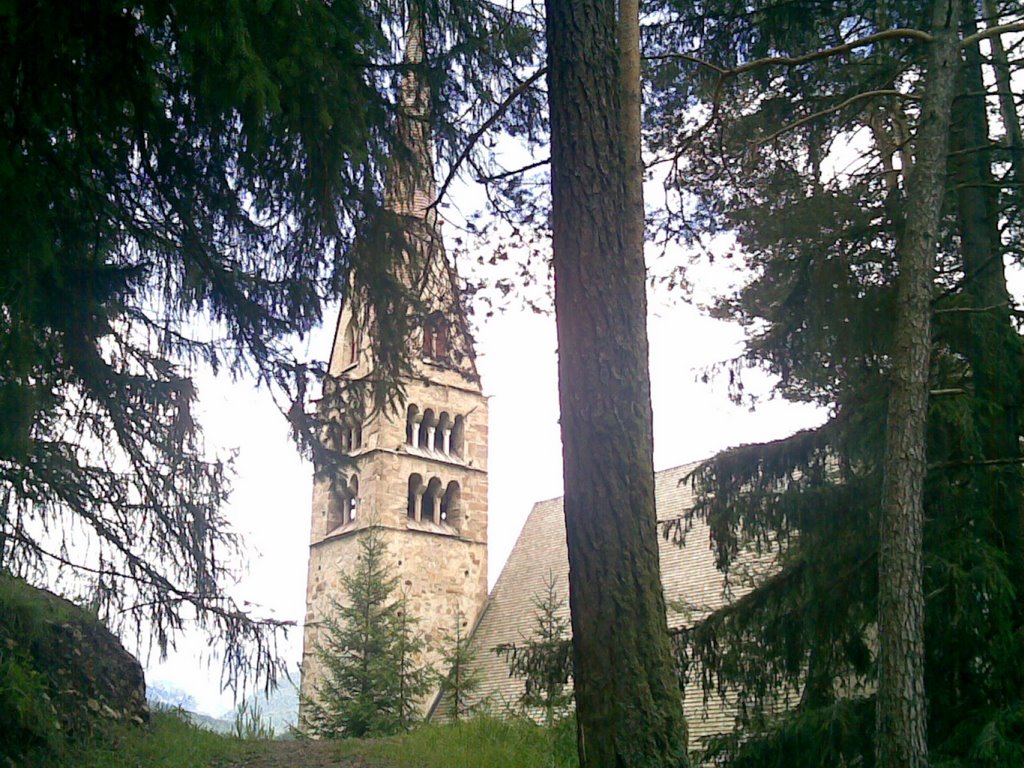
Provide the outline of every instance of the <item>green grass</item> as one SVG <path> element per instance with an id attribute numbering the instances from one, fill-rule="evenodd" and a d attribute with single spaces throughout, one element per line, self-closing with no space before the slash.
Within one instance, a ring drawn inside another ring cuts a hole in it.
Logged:
<path id="1" fill-rule="evenodd" d="M 448 725 L 427 724 L 409 733 L 394 737 L 376 740 L 340 742 L 341 756 L 358 756 L 368 759 L 372 764 L 395 768 L 577 768 L 575 725 L 570 719 L 549 730 L 526 719 L 505 720 L 482 717 L 461 723 Z"/>
<path id="2" fill-rule="evenodd" d="M 174 712 L 158 711 L 152 714 L 150 727 L 146 728 L 117 728 L 99 738 L 82 752 L 74 755 L 71 764 L 79 768 L 215 768 L 235 764 L 262 751 L 263 747 L 257 742 L 245 741 L 201 729 L 187 722 Z"/>

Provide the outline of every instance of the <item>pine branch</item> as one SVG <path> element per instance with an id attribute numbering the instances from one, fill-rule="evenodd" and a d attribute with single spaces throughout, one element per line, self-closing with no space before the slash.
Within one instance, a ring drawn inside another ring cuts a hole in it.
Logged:
<path id="1" fill-rule="evenodd" d="M 1010 306 L 1010 302 L 1002 302 L 984 307 L 954 307 L 934 310 L 934 314 L 965 313 L 984 313 Z"/>
<path id="2" fill-rule="evenodd" d="M 963 460 L 933 463 L 928 465 L 928 471 L 944 469 L 967 467 L 1001 466 L 1016 465 L 1024 465 L 1024 458 L 1020 457 L 1013 457 L 1009 458 L 980 460 Z"/>
<path id="3" fill-rule="evenodd" d="M 766 137 L 752 142 L 755 147 L 773 141 L 782 135 L 801 126 L 820 118 L 838 112 L 859 101 L 873 97 L 890 96 L 916 101 L 920 98 L 897 90 L 889 89 L 882 89 L 864 92 L 851 97 L 838 104 L 803 117 L 784 126 Z"/>
<path id="4" fill-rule="evenodd" d="M 844 44 L 796 56 L 775 56 L 761 58 L 733 68 L 724 68 L 690 54 L 680 53 L 669 53 L 644 57 L 648 60 L 687 60 L 714 71 L 724 78 L 732 78 L 756 69 L 768 66 L 796 66 L 839 55 L 888 39 L 910 39 L 925 42 L 932 42 L 933 36 L 926 32 L 910 28 L 896 28 L 854 40 Z"/>
<path id="5" fill-rule="evenodd" d="M 967 47 L 976 43 L 982 40 L 1008 33 L 1019 32 L 1024 31 L 1024 22 L 1016 22 L 989 27 L 965 38 L 960 43 L 961 47 Z"/>
<path id="6" fill-rule="evenodd" d="M 546 74 L 548 68 L 542 67 L 511 91 L 494 112 L 469 138 L 460 154 L 452 164 L 446 177 L 439 189 L 436 199 L 430 207 L 435 207 L 444 196 L 457 174 L 462 163 L 466 160 L 473 148 L 484 134 L 501 118 L 518 98 L 524 93 L 538 80 Z"/>

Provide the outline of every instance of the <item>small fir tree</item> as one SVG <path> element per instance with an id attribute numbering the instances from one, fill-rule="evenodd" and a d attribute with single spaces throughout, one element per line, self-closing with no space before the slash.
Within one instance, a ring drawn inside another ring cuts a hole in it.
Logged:
<path id="1" fill-rule="evenodd" d="M 398 694 L 398 725 L 401 730 L 409 730 L 420 718 L 419 704 L 433 687 L 437 676 L 432 666 L 421 663 L 425 646 L 423 635 L 417 632 L 418 622 L 409 612 L 407 595 L 403 592 L 396 604 L 397 609 L 394 653 L 399 687 Z"/>
<path id="2" fill-rule="evenodd" d="M 470 638 L 465 626 L 466 622 L 465 615 L 460 611 L 456 613 L 454 630 L 445 634 L 444 641 L 447 652 L 443 659 L 444 668 L 448 670 L 441 682 L 441 695 L 450 700 L 449 719 L 454 722 L 470 717 L 478 712 L 486 703 L 482 700 L 470 703 L 471 696 L 477 692 L 481 684 L 480 674 L 476 664 L 476 653 L 470 646 Z"/>
<path id="3" fill-rule="evenodd" d="M 543 593 L 533 595 L 535 630 L 531 638 L 521 643 L 509 643 L 496 646 L 493 651 L 506 659 L 510 675 L 524 680 L 524 691 L 517 701 L 524 710 L 543 710 L 546 725 L 550 726 L 569 710 L 573 699 L 573 692 L 569 683 L 572 675 L 571 644 L 568 637 L 569 621 L 561 614 L 566 600 L 558 595 L 554 573 L 549 573 Z"/>
<path id="4" fill-rule="evenodd" d="M 373 524 L 359 534 L 358 568 L 341 578 L 346 600 L 334 602 L 332 615 L 324 621 L 324 630 L 315 650 L 325 672 L 312 697 L 305 699 L 302 729 L 312 735 L 327 738 L 338 738 L 389 735 L 408 728 L 415 718 L 417 700 L 427 692 L 430 670 L 417 662 L 423 649 L 423 640 L 415 634 L 416 620 L 407 612 L 405 598 L 394 599 L 398 581 L 387 561 L 387 547 L 378 525 Z"/>

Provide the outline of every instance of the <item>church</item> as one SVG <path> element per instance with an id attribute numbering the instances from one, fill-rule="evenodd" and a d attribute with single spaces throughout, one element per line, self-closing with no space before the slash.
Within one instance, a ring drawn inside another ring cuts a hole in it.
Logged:
<path id="1" fill-rule="evenodd" d="M 401 216 L 417 257 L 407 278 L 419 293 L 425 319 L 411 341 L 412 375 L 403 383 L 407 396 L 403 413 L 378 412 L 363 420 L 344 413 L 332 414 L 342 427 L 338 449 L 351 460 L 340 484 L 319 476 L 314 480 L 301 683 L 302 695 L 311 696 L 321 673 L 315 651 L 320 623 L 342 593 L 340 576 L 356 567 L 358 531 L 372 518 L 382 531 L 394 569 L 426 643 L 425 660 L 438 668 L 444 654 L 443 639 L 458 624 L 470 640 L 482 686 L 472 695 L 498 713 L 517 703 L 524 681 L 510 676 L 505 660 L 494 652 L 496 645 L 528 641 L 534 628 L 535 604 L 552 578 L 568 618 L 568 564 L 561 498 L 536 503 L 491 593 L 487 592 L 488 474 L 488 403 L 477 374 L 473 346 L 458 295 L 456 275 L 445 253 L 434 203 L 433 152 L 425 118 L 430 92 L 409 72 L 401 84 L 399 126 L 425 173 L 408 172 L 390 181 L 387 204 Z M 696 621 L 726 602 L 725 583 L 715 566 L 707 526 L 696 520 L 683 548 L 661 537 L 660 558 L 669 625 L 676 628 Z M 344 302 L 328 364 L 331 377 L 355 382 L 372 375 L 369 336 L 351 302 Z M 688 475 L 694 464 L 655 473 L 658 527 L 683 516 L 693 503 Z M 691 742 L 732 728 L 734 709 L 713 700 L 706 709 L 699 689 L 684 700 Z M 421 62 L 422 42 L 412 28 L 407 36 L 406 62 Z M 445 718 L 446 706 L 435 691 L 423 705 L 426 715 Z M 734 587 L 732 599 L 745 591 Z"/>

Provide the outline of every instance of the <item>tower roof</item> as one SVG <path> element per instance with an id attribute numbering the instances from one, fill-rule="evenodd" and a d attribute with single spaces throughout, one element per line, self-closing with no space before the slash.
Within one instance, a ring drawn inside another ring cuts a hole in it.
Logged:
<path id="1" fill-rule="evenodd" d="M 411 2 L 404 43 L 403 72 L 398 88 L 395 132 L 398 140 L 385 181 L 384 208 L 402 218 L 406 246 L 404 254 L 392 254 L 391 267 L 418 303 L 420 334 L 430 333 L 436 351 L 437 338 L 444 338 L 445 355 L 423 355 L 458 371 L 467 380 L 478 382 L 472 339 L 460 299 L 456 273 L 445 252 L 436 205 L 435 151 L 431 126 L 432 95 L 425 72 L 427 46 L 422 6 Z M 350 306 L 342 306 L 331 355 L 332 373 L 337 374 L 334 363 L 353 318 Z M 414 338 L 412 352 L 415 357 L 418 346 L 427 347 L 426 341 Z M 357 334 L 364 345 L 369 341 L 370 334 Z"/>
<path id="2" fill-rule="evenodd" d="M 432 102 L 430 88 L 423 73 L 426 45 L 422 9 L 411 8 L 405 37 L 404 70 L 400 83 L 396 126 L 399 143 L 398 151 L 387 182 L 386 206 L 394 212 L 424 220 L 432 229 L 437 227 L 436 201 L 437 187 L 434 172 L 435 157 L 430 122 Z"/>

